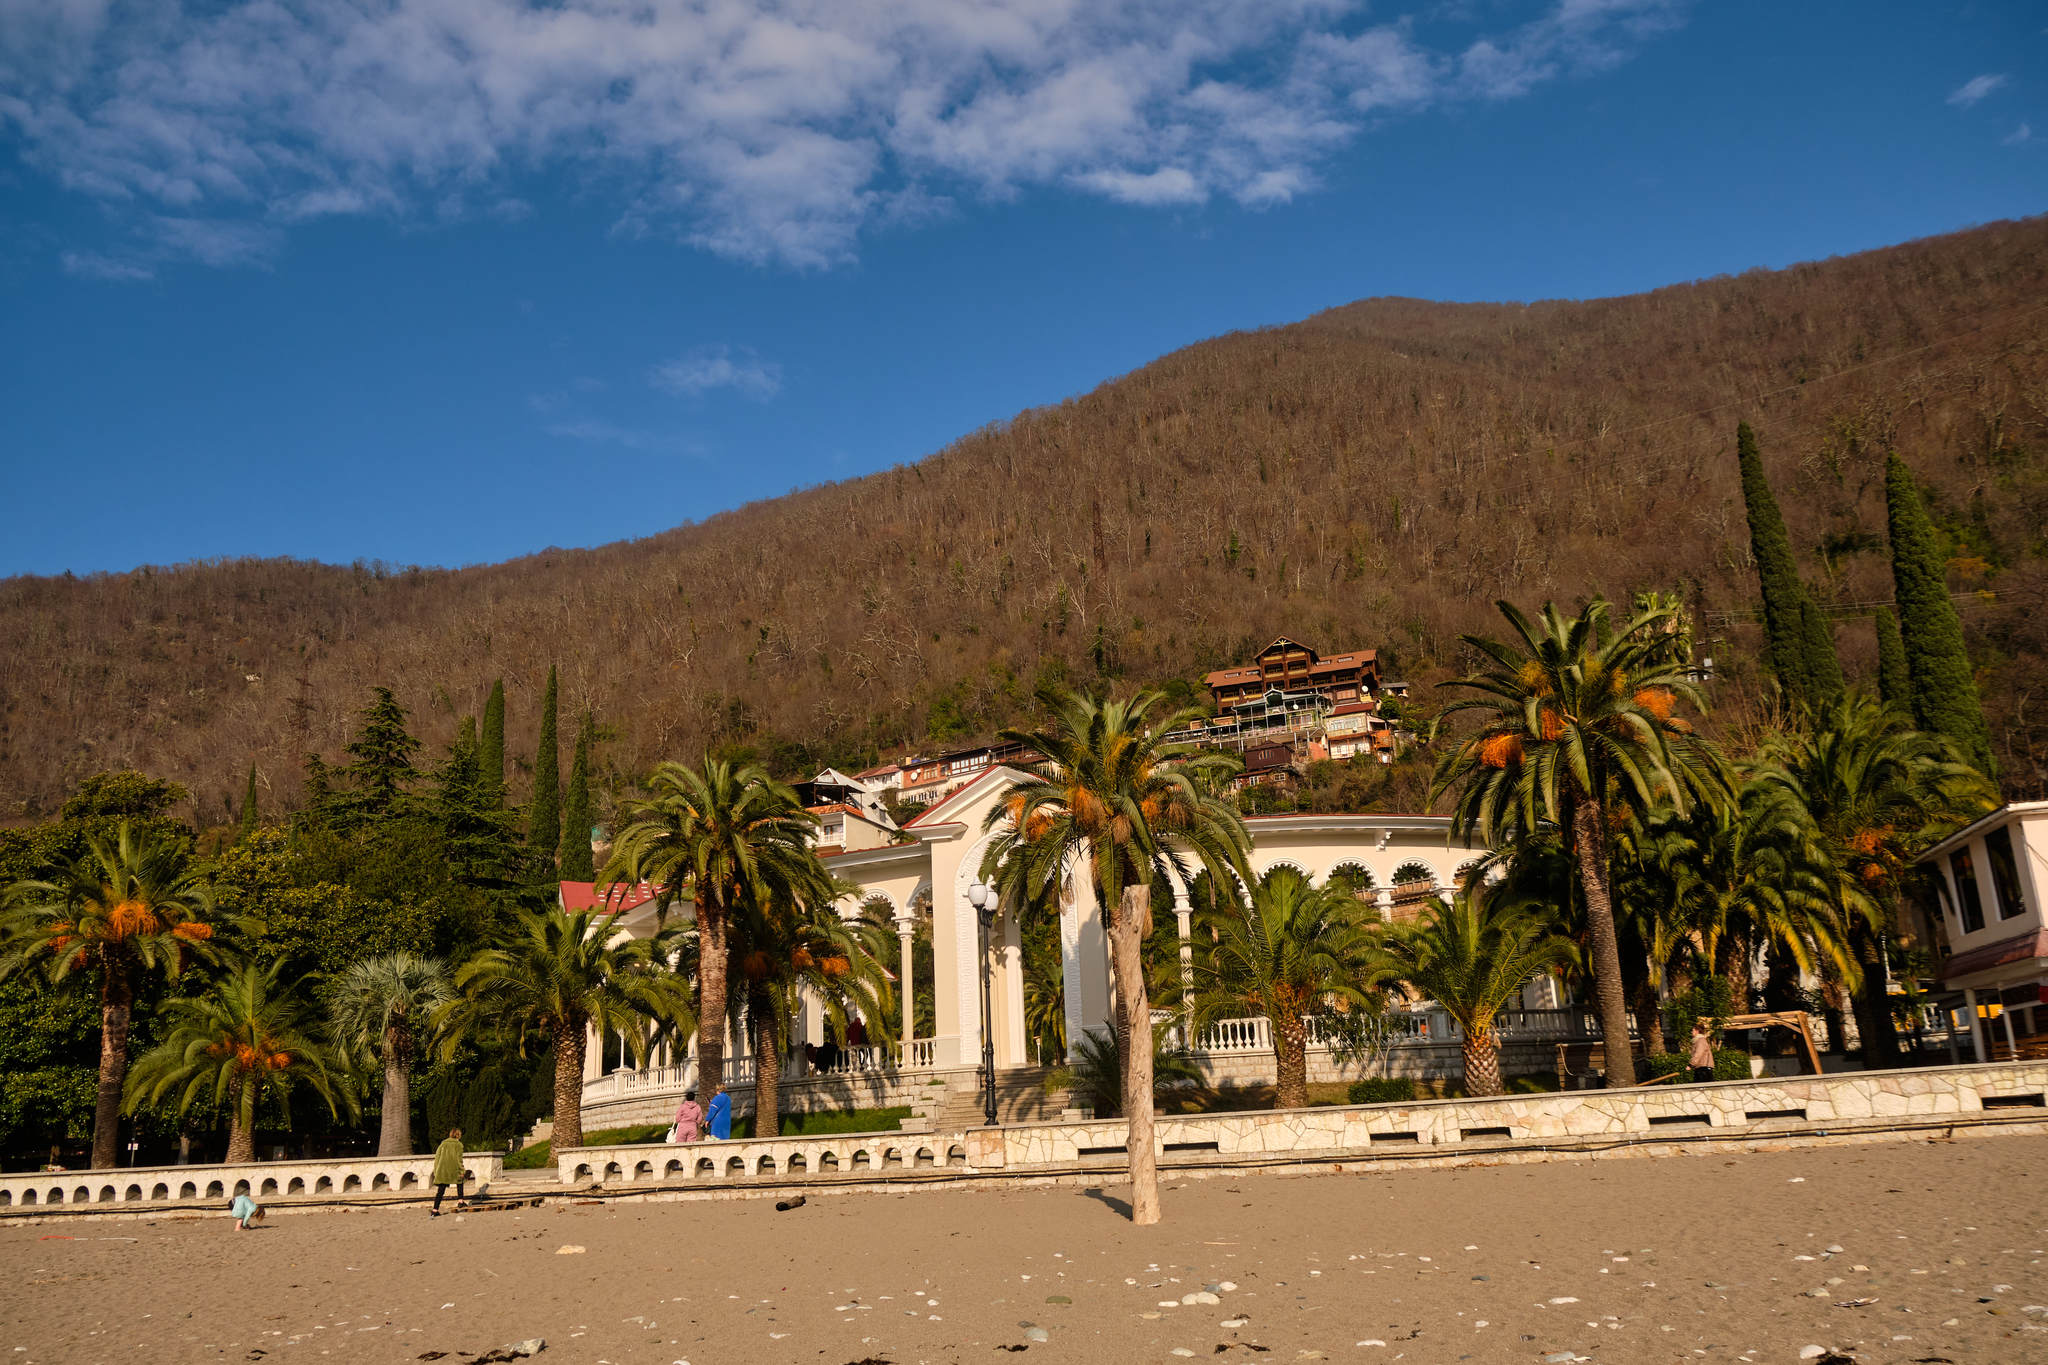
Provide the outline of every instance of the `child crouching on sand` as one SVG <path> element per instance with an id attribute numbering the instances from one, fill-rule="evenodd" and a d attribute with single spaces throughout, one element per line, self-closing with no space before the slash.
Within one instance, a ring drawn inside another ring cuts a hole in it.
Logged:
<path id="1" fill-rule="evenodd" d="M 245 1194 L 239 1194 L 233 1199 L 229 1211 L 236 1220 L 235 1228 L 238 1232 L 252 1227 L 261 1222 L 264 1216 L 264 1209 Z"/>

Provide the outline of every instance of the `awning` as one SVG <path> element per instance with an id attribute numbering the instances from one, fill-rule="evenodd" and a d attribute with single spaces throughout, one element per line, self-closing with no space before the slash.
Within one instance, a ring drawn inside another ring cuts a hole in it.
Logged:
<path id="1" fill-rule="evenodd" d="M 1952 956 L 1944 965 L 1941 972 L 1941 980 L 1947 982 L 1993 968 L 2031 959 L 2048 957 L 2048 928 L 1981 946 Z"/>

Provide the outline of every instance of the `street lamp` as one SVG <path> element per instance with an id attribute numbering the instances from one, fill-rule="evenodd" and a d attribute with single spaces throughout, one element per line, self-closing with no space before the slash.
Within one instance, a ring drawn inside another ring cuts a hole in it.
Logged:
<path id="1" fill-rule="evenodd" d="M 998 1122 L 992 1025 L 991 985 L 989 966 L 990 931 L 1000 902 L 996 889 L 978 880 L 969 887 L 969 898 L 976 911 L 980 929 L 982 1034 L 985 1124 L 995 1127 Z"/>

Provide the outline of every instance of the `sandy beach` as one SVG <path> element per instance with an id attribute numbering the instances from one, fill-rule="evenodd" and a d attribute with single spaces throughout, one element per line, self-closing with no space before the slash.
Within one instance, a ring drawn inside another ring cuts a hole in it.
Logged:
<path id="1" fill-rule="evenodd" d="M 1163 1226 L 1137 1230 L 1122 1218 L 1119 1188 L 821 1196 L 781 1214 L 767 1201 L 584 1204 L 429 1218 L 419 1209 L 293 1215 L 238 1235 L 228 1219 L 52 1222 L 0 1230 L 7 1293 L 0 1311 L 0 1361 L 462 1362 L 523 1339 L 546 1338 L 539 1361 L 601 1365 L 746 1362 L 1171 1361 L 1182 1359 L 1531 1362 L 1795 1361 L 1814 1344 L 1872 1363 L 2048 1360 L 2048 1202 L 2039 1193 L 2048 1137 L 2002 1137 L 1802 1151 L 1387 1173 L 1168 1181 Z"/>

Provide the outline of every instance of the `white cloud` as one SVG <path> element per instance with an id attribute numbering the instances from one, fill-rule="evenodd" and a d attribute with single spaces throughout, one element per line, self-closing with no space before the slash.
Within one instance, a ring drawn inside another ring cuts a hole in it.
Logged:
<path id="1" fill-rule="evenodd" d="M 148 264 L 132 260 L 118 259 L 91 252 L 64 251 L 59 258 L 65 272 L 78 276 L 114 282 L 133 282 L 154 278 L 154 268 Z"/>
<path id="2" fill-rule="evenodd" d="M 1948 96 L 1947 102 L 1952 105 L 1966 108 L 1974 105 L 2007 83 L 2009 78 L 2006 74 L 1984 74 L 1973 78 L 1959 87 Z"/>
<path id="3" fill-rule="evenodd" d="M 2015 146 L 2028 142 L 2032 136 L 2031 126 L 2023 121 L 2007 136 L 2001 140 L 2002 145 Z"/>
<path id="4" fill-rule="evenodd" d="M 551 424 L 545 428 L 548 434 L 585 444 L 614 446 L 631 451 L 654 453 L 695 453 L 697 448 L 692 442 L 676 436 L 621 426 L 598 419 L 579 419 Z"/>
<path id="5" fill-rule="evenodd" d="M 692 396 L 716 389 L 728 388 L 757 401 L 764 401 L 775 394 L 781 386 L 781 366 L 771 361 L 764 361 L 750 349 L 718 345 L 697 347 L 655 367 L 649 380 L 656 387 L 672 394 Z"/>
<path id="6" fill-rule="evenodd" d="M 1491 32 L 1466 17 L 1457 41 L 1425 47 L 1406 22 L 1375 22 L 1360 0 L 558 0 L 161 0 L 156 5 L 0 0 L 0 116 L 31 163 L 128 225 L 130 254 L 259 265 L 276 254 L 285 224 L 337 214 L 425 220 L 481 215 L 518 220 L 554 176 L 616 208 L 617 231 L 669 237 L 739 261 L 818 269 L 851 260 L 863 232 L 946 213 L 963 196 L 999 199 L 1061 186 L 1136 205 L 1183 206 L 1218 198 L 1261 207 L 1310 191 L 1331 156 L 1375 121 L 1459 99 L 1516 99 L 1545 83 L 1611 67 L 1680 19 L 1686 0 L 1551 0 L 1539 18 Z"/>

